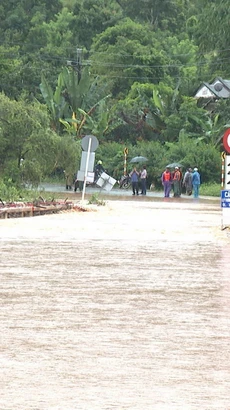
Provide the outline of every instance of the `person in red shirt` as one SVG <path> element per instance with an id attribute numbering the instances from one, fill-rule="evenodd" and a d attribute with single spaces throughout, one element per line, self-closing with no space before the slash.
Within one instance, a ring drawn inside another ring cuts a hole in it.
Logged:
<path id="1" fill-rule="evenodd" d="M 164 188 L 164 197 L 170 197 L 170 194 L 172 182 L 172 176 L 169 168 L 167 166 L 165 170 L 162 174 L 161 181 L 162 179 L 162 184 Z"/>

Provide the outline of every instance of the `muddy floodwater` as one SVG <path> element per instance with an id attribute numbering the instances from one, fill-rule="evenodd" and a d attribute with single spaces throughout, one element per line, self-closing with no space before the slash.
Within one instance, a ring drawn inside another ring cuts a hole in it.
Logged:
<path id="1" fill-rule="evenodd" d="M 185 202 L 135 201 L 108 201 L 105 206 L 97 207 L 90 212 L 72 212 L 28 218 L 0 220 L 0 297 L 1 301 L 0 318 L 1 329 L 0 344 L 0 410 L 218 410 L 230 410 L 230 238 L 227 230 L 221 231 L 221 210 L 219 204 L 197 201 Z"/>

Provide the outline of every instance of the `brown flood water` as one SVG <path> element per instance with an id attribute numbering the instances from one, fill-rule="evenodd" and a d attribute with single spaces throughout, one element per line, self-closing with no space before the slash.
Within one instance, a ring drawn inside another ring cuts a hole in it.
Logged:
<path id="1" fill-rule="evenodd" d="M 139 201 L 125 202 L 113 201 L 93 212 L 72 212 L 55 215 L 20 219 L 0 220 L 0 255 L 1 303 L 0 320 L 1 328 L 0 351 L 0 410 L 12 410 L 198 410 L 230 410 L 230 239 L 227 231 L 220 231 L 221 213 L 218 205 L 195 202 L 188 203 L 144 202 Z"/>

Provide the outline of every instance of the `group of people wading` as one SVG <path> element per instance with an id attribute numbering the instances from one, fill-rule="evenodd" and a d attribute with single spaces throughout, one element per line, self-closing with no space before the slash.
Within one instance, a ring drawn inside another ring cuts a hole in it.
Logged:
<path id="1" fill-rule="evenodd" d="M 171 190 L 173 190 L 173 197 L 180 197 L 182 192 L 182 187 L 184 187 L 187 195 L 194 195 L 194 199 L 199 197 L 200 175 L 197 168 L 191 169 L 193 168 L 188 168 L 184 175 L 182 173 L 181 168 L 176 166 L 173 172 L 170 171 L 170 168 L 166 167 L 165 171 L 162 174 L 161 181 L 162 179 L 162 184 L 164 188 L 164 197 L 170 197 Z"/>

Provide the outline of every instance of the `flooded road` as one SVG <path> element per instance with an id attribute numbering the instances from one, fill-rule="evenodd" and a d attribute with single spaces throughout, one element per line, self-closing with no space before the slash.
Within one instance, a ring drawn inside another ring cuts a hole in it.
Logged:
<path id="1" fill-rule="evenodd" d="M 72 212 L 31 218 L 0 220 L 1 335 L 0 344 L 0 409 L 15 410 L 183 410 L 230 410 L 230 239 L 227 231 L 220 231 L 221 213 L 219 205 L 196 202 L 143 202 L 139 201 L 113 201 L 90 212 Z"/>

